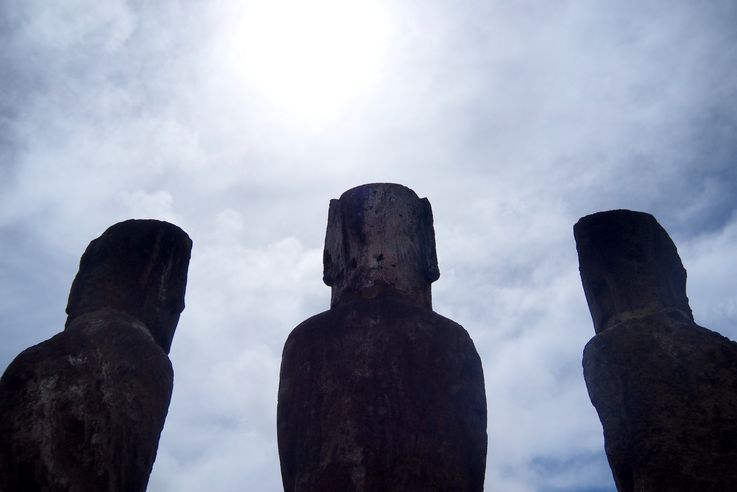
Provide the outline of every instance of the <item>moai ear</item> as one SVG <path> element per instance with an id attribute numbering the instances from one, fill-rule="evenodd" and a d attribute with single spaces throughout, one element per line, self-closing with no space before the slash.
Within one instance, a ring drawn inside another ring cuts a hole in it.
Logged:
<path id="1" fill-rule="evenodd" d="M 440 274 L 437 257 L 434 228 L 433 223 L 433 217 L 431 205 L 427 198 L 422 198 L 421 201 L 422 206 L 421 229 L 422 238 L 420 238 L 424 251 L 422 252 L 423 256 L 425 275 L 429 282 L 434 282 L 439 278 Z"/>
<path id="2" fill-rule="evenodd" d="M 345 263 L 344 256 L 344 234 L 342 210 L 338 199 L 331 199 L 329 205 L 328 219 L 323 257 L 323 263 L 324 267 L 323 278 L 324 283 L 329 286 L 333 286 L 337 279 L 341 278 L 344 274 L 344 267 Z"/>

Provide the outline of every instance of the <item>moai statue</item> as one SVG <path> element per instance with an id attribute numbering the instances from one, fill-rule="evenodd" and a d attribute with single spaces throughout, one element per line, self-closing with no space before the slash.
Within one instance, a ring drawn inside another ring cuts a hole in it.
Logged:
<path id="1" fill-rule="evenodd" d="M 737 490 L 737 344 L 712 331 L 695 324 L 686 294 L 686 274 L 671 238 L 650 214 L 617 209 L 584 217 L 574 227 L 582 281 L 596 334 L 585 348 L 583 358 L 584 375 L 591 400 L 602 422 L 607 456 L 619 491 L 666 491 L 721 492 Z"/>
<path id="2" fill-rule="evenodd" d="M 332 288 L 331 309 L 304 321 L 291 332 L 283 351 L 278 403 L 278 437 L 283 483 L 286 492 L 346 492 L 479 491 L 483 489 L 487 440 L 485 392 L 481 361 L 467 332 L 458 324 L 431 311 L 431 283 L 439 277 L 430 204 L 408 188 L 395 184 L 370 184 L 351 189 L 330 204 L 324 254 L 324 282 Z"/>
<path id="3" fill-rule="evenodd" d="M 173 382 L 172 366 L 167 356 L 184 302 L 187 271 L 192 243 L 186 233 L 172 224 L 151 220 L 130 220 L 112 226 L 90 244 L 81 259 L 80 268 L 70 291 L 65 330 L 50 339 L 23 351 L 9 366 L 0 380 L 0 492 L 98 492 L 138 492 L 146 489 L 170 401 Z"/>

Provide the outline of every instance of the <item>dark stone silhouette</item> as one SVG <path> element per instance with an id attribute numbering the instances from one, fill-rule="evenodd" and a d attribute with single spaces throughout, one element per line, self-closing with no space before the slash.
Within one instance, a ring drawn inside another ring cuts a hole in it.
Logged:
<path id="1" fill-rule="evenodd" d="M 0 380 L 0 492 L 35 492 L 145 491 L 172 393 L 173 371 L 167 355 L 184 301 L 187 271 L 192 243 L 184 232 L 173 224 L 151 220 L 130 220 L 112 226 L 87 247 L 70 292 L 65 330 L 48 340 L 25 350 L 11 363 Z"/>
<path id="2" fill-rule="evenodd" d="M 324 255 L 324 282 L 332 288 L 331 309 L 302 322 L 289 336 L 283 351 L 278 409 L 278 437 L 284 491 L 479 491 L 483 490 L 486 450 L 486 403 L 481 361 L 469 336 L 461 326 L 431 311 L 430 283 L 438 278 L 431 207 L 427 199 L 420 200 L 411 189 L 395 184 L 369 184 L 349 190 L 338 200 L 331 200 Z"/>
<path id="3" fill-rule="evenodd" d="M 686 274 L 671 238 L 650 214 L 617 209 L 584 217 L 574 227 L 582 281 L 597 335 L 584 348 L 583 363 L 584 375 L 591 400 L 599 415 L 604 431 L 606 453 L 619 491 L 737 491 L 737 344 L 718 334 L 694 323 L 686 294 Z"/>

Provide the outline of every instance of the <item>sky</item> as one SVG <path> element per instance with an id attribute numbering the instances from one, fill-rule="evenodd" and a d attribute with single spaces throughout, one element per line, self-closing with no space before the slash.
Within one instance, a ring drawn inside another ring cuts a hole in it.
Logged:
<path id="1" fill-rule="evenodd" d="M 489 440 L 487 492 L 598 492 L 615 490 L 604 453 L 601 426 L 587 395 L 581 368 L 581 351 L 594 332 L 581 286 L 572 227 L 579 218 L 597 211 L 622 208 L 651 212 L 673 237 L 688 273 L 688 293 L 697 322 L 737 340 L 737 5 L 733 0 L 689 1 L 395 0 L 234 1 L 6 0 L 0 3 L 0 325 L 0 369 L 22 350 L 63 330 L 69 288 L 86 245 L 114 223 L 131 218 L 154 218 L 177 223 L 194 241 L 185 305 L 170 355 L 175 371 L 174 393 L 149 486 L 151 492 L 281 491 L 275 427 L 276 401 L 281 350 L 292 327 L 329 307 L 330 289 L 322 283 L 322 251 L 329 200 L 357 185 L 379 181 L 404 184 L 432 202 L 441 277 L 433 286 L 434 310 L 466 327 L 482 359 L 486 382 Z"/>

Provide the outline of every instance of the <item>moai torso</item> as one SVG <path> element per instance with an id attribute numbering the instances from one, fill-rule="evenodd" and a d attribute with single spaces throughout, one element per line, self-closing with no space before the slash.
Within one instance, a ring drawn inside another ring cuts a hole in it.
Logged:
<path id="1" fill-rule="evenodd" d="M 737 490 L 737 344 L 694 323 L 686 294 L 686 274 L 673 243 L 665 231 L 650 214 L 618 210 L 583 217 L 574 227 L 582 280 L 597 335 L 585 346 L 583 359 L 584 375 L 591 400 L 599 415 L 604 431 L 606 451 L 618 490 L 642 492 L 668 491 L 719 492 Z"/>
<path id="2" fill-rule="evenodd" d="M 0 492 L 51 492 L 136 492 L 145 490 L 152 467 L 172 392 L 173 372 L 167 356 L 180 313 L 184 307 L 184 295 L 191 242 L 181 229 L 165 222 L 132 220 L 117 224 L 91 243 L 83 256 L 70 293 L 65 331 L 48 340 L 25 350 L 11 363 L 0 380 Z"/>
<path id="3" fill-rule="evenodd" d="M 331 200 L 326 240 L 324 281 L 332 287 L 331 309 L 303 322 L 290 334 L 283 351 L 278 410 L 278 434 L 283 483 L 286 491 L 479 491 L 483 490 L 486 450 L 486 404 L 481 363 L 470 337 L 461 326 L 431 311 L 430 283 L 438 278 L 431 210 L 427 199 L 420 200 L 410 189 L 399 185 L 371 184 L 349 190 L 338 200 Z"/>

